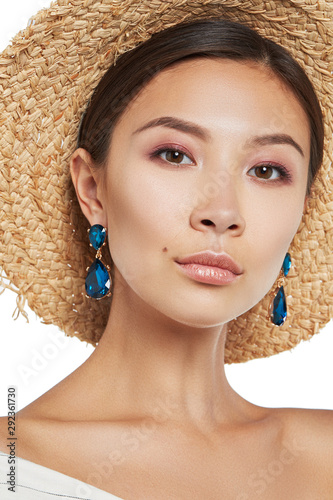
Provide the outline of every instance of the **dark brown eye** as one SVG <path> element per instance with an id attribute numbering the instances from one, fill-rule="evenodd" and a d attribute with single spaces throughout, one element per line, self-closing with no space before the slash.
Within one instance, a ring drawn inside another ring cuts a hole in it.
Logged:
<path id="1" fill-rule="evenodd" d="M 259 179 L 266 180 L 280 180 L 285 177 L 285 178 L 289 177 L 289 173 L 281 166 L 272 166 L 268 164 L 264 164 L 251 168 L 248 174 Z"/>
<path id="2" fill-rule="evenodd" d="M 166 160 L 172 163 L 182 163 L 183 160 L 185 155 L 182 152 L 178 151 L 174 151 L 170 150 L 168 151 L 167 151 L 165 156 Z"/>
<path id="3" fill-rule="evenodd" d="M 255 172 L 258 177 L 265 179 L 270 179 L 272 175 L 273 172 L 273 168 L 269 166 L 257 166 L 259 167 L 255 167 Z"/>
<path id="4" fill-rule="evenodd" d="M 186 154 L 183 152 L 176 149 L 165 149 L 167 148 L 159 150 L 152 156 L 158 156 L 162 158 L 164 160 L 171 164 L 185 165 L 189 165 L 193 164 L 193 160 Z"/>

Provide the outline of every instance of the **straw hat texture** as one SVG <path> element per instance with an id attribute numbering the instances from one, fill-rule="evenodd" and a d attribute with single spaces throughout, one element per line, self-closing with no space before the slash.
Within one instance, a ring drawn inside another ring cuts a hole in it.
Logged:
<path id="1" fill-rule="evenodd" d="M 89 224 L 81 212 L 70 177 L 69 160 L 75 149 L 79 123 L 87 102 L 102 76 L 119 55 L 147 39 L 154 33 L 181 22 L 202 18 L 222 17 L 246 24 L 264 36 L 284 46 L 298 61 L 306 71 L 319 97 L 325 121 L 325 147 L 324 160 L 311 192 L 306 211 L 289 250 L 293 264 L 285 283 L 288 311 L 287 321 L 280 327 L 273 325 L 267 315 L 271 300 L 269 293 L 252 309 L 231 322 L 226 343 L 225 362 L 230 363 L 268 356 L 291 348 L 319 331 L 333 316 L 333 245 L 332 134 L 333 86 L 332 81 L 333 59 L 333 1 L 297 0 L 270 1 L 249 0 L 57 0 L 30 19 L 28 27 L 16 35 L 0 56 L 0 251 L 1 287 L 17 291 L 17 313 L 25 314 L 25 302 L 47 324 L 55 324 L 67 334 L 96 345 L 103 333 L 113 297 L 98 301 L 85 298 L 86 267 L 94 261 L 95 253 L 89 246 L 87 231 Z"/>

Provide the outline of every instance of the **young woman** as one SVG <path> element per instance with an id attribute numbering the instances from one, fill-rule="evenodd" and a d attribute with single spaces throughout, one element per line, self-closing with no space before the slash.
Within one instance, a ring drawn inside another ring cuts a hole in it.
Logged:
<path id="1" fill-rule="evenodd" d="M 77 213 L 74 201 L 63 203 L 75 229 L 73 243 L 64 249 L 65 236 L 57 232 L 68 275 L 87 266 L 71 250 L 83 242 L 84 217 L 88 222 L 96 259 L 86 277 L 86 300 L 82 302 L 82 292 L 70 287 L 72 311 L 79 316 L 76 323 L 54 307 L 53 312 L 66 331 L 98 345 L 90 358 L 71 375 L 16 415 L 15 439 L 8 439 L 8 418 L 2 418 L 0 448 L 2 454 L 0 493 L 6 498 L 44 498 L 151 499 L 330 499 L 333 486 L 333 419 L 331 411 L 257 407 L 242 398 L 228 385 L 223 362 L 241 361 L 291 348 L 303 337 L 308 326 L 300 317 L 300 307 L 307 308 L 307 260 L 299 255 L 306 244 L 317 256 L 319 265 L 325 261 L 324 251 L 307 242 L 304 223 L 316 233 L 316 214 L 308 209 L 316 185 L 325 185 L 324 124 L 320 104 L 306 73 L 284 48 L 265 38 L 244 24 L 223 18 L 223 8 L 218 18 L 179 23 L 180 6 L 174 3 L 168 28 L 132 47 L 120 25 L 116 45 L 109 44 L 110 53 L 124 52 L 100 80 L 82 116 L 74 96 L 71 116 L 80 117 L 76 149 L 67 141 L 68 123 L 56 115 L 51 127 L 63 140 L 39 137 L 45 164 L 50 167 L 44 178 L 62 174 L 52 155 L 60 153 L 68 163 L 81 214 Z M 61 46 L 56 15 L 64 15 L 65 1 L 47 12 L 55 18 L 53 41 L 40 41 L 55 65 L 54 47 Z M 16 453 L 17 477 L 12 491 L 6 478 L 8 443 Z M 329 320 L 325 283 L 318 298 L 317 325 Z M 136 11 L 143 16 L 136 24 L 139 34 L 148 14 L 132 1 L 131 19 L 134 23 Z M 198 17 L 216 14 L 214 6 L 203 2 Z M 107 248 L 102 245 L 105 232 L 112 261 L 107 269 Z M 289 287 L 287 321 L 283 285 Z M 91 60 L 87 74 L 91 81 L 96 81 Z M 326 104 L 333 101 L 328 89 L 321 97 Z M 73 21 L 80 38 L 83 20 Z M 66 113 L 66 97 L 63 92 L 58 100 Z M 120 15 L 113 3 L 112 10 L 115 26 Z M 73 81 L 77 76 L 69 65 L 67 77 Z M 37 159 L 33 175 L 37 176 L 41 161 Z M 316 234 L 317 242 L 323 237 L 320 227 Z M 61 40 L 66 43 L 66 21 Z M 36 267 L 46 269 L 41 261 Z"/>

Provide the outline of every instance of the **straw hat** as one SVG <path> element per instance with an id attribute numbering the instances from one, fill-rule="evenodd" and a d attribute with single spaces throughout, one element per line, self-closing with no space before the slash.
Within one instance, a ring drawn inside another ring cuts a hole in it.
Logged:
<path id="1" fill-rule="evenodd" d="M 94 260 L 95 254 L 89 247 L 87 234 L 88 222 L 82 214 L 70 179 L 69 160 L 75 148 L 79 122 L 88 100 L 103 74 L 119 55 L 147 39 L 154 33 L 180 22 L 209 17 L 222 17 L 250 25 L 262 35 L 285 46 L 305 69 L 314 86 L 322 106 L 325 122 L 325 150 L 323 163 L 312 189 L 306 212 L 289 250 L 292 266 L 285 285 L 288 307 L 288 318 L 281 327 L 274 326 L 267 317 L 270 301 L 269 293 L 256 306 L 230 323 L 226 346 L 225 362 L 230 363 L 268 356 L 291 348 L 319 331 L 333 317 L 333 199 L 331 163 L 332 159 L 333 57 L 333 2 L 321 0 L 260 1 L 212 0 L 59 0 L 32 17 L 27 28 L 16 36 L 0 57 L 0 263 L 2 287 L 17 291 L 17 311 L 25 315 L 24 302 L 47 324 L 55 324 L 67 334 L 93 344 L 97 343 L 106 325 L 112 298 L 96 301 L 85 298 L 86 267 Z"/>

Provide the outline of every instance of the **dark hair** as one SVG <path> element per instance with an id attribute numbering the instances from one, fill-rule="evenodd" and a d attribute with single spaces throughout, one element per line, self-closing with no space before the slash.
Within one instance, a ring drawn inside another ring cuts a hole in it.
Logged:
<path id="1" fill-rule="evenodd" d="M 309 118 L 311 138 L 307 191 L 309 195 L 312 183 L 322 162 L 324 142 L 324 129 L 322 113 L 315 91 L 305 72 L 286 49 L 272 41 L 262 37 L 254 30 L 245 25 L 225 19 L 208 19 L 186 23 L 182 23 L 155 34 L 148 40 L 120 56 L 115 65 L 111 66 L 100 81 L 93 94 L 81 121 L 78 137 L 77 147 L 85 148 L 91 155 L 97 166 L 105 165 L 113 129 L 119 118 L 129 103 L 139 92 L 147 82 L 163 69 L 173 64 L 190 58 L 209 57 L 256 62 L 263 65 L 281 79 L 294 93 Z"/>

